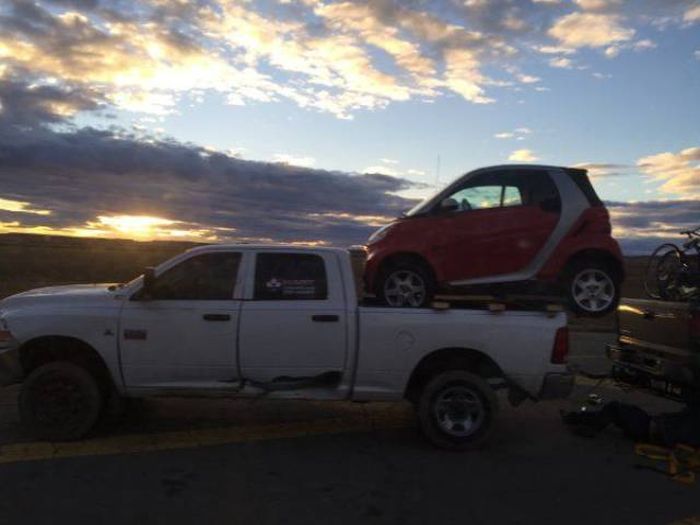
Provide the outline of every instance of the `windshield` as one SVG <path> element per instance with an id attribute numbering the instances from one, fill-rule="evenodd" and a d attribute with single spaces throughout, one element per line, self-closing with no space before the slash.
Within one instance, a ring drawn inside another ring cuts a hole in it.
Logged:
<path id="1" fill-rule="evenodd" d="M 418 214 L 425 211 L 424 209 L 425 205 L 429 203 L 433 199 L 434 199 L 437 193 L 431 195 L 425 199 L 421 201 L 415 206 L 401 215 L 405 217 L 410 217 Z"/>

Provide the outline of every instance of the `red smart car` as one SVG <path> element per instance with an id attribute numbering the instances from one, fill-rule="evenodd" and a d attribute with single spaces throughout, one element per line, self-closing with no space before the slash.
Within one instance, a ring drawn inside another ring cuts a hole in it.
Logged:
<path id="1" fill-rule="evenodd" d="M 389 306 L 425 306 L 438 288 L 521 283 L 553 284 L 562 287 L 574 312 L 595 316 L 602 315 L 616 308 L 624 275 L 622 255 L 618 244 L 612 236 L 608 212 L 593 189 L 585 170 L 551 166 L 505 165 L 479 169 L 465 175 L 434 196 L 419 204 L 400 218 L 376 231 L 368 240 L 368 256 L 365 274 L 366 286 Z"/>

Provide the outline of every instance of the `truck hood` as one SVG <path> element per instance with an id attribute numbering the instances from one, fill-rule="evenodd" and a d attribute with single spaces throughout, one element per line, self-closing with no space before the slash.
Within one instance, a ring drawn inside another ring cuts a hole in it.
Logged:
<path id="1" fill-rule="evenodd" d="M 113 300 L 116 292 L 108 290 L 110 286 L 114 286 L 114 283 L 101 283 L 99 284 L 87 284 L 55 286 L 34 289 L 10 296 L 0 301 L 0 309 L 13 308 L 19 306 L 24 306 L 53 303 L 66 302 L 73 304 L 100 303 L 106 303 Z"/>

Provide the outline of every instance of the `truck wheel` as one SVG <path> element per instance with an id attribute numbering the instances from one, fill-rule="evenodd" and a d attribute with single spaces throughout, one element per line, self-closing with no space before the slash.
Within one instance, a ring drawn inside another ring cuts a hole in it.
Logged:
<path id="1" fill-rule="evenodd" d="M 435 289 L 435 283 L 430 271 L 424 265 L 410 261 L 393 265 L 381 273 L 377 288 L 377 294 L 384 304 L 394 307 L 425 307 L 432 299 Z"/>
<path id="2" fill-rule="evenodd" d="M 620 280 L 610 266 L 602 262 L 594 260 L 579 260 L 570 265 L 566 272 L 563 282 L 567 299 L 573 312 L 580 315 L 591 317 L 601 317 L 611 312 L 617 307 L 620 297 Z"/>
<path id="3" fill-rule="evenodd" d="M 420 428 L 425 437 L 434 445 L 440 448 L 460 451 L 478 448 L 487 440 L 491 431 L 498 408 L 498 403 L 493 390 L 483 378 L 465 371 L 450 371 L 441 373 L 430 380 L 421 393 L 417 409 Z"/>
<path id="4" fill-rule="evenodd" d="M 22 385 L 19 398 L 19 410 L 22 423 L 32 435 L 38 438 L 55 441 L 65 441 L 79 439 L 89 432 L 99 417 L 104 402 L 97 382 L 93 376 L 83 368 L 72 363 L 64 361 L 56 361 L 40 366 L 30 373 Z"/>

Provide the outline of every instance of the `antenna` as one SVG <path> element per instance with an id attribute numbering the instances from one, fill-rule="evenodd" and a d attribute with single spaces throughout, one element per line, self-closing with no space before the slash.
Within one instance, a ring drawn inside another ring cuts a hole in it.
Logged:
<path id="1" fill-rule="evenodd" d="M 436 161 L 435 182 L 435 189 L 439 191 L 440 177 L 440 173 L 441 161 L 440 154 L 438 154 L 437 157 Z"/>

